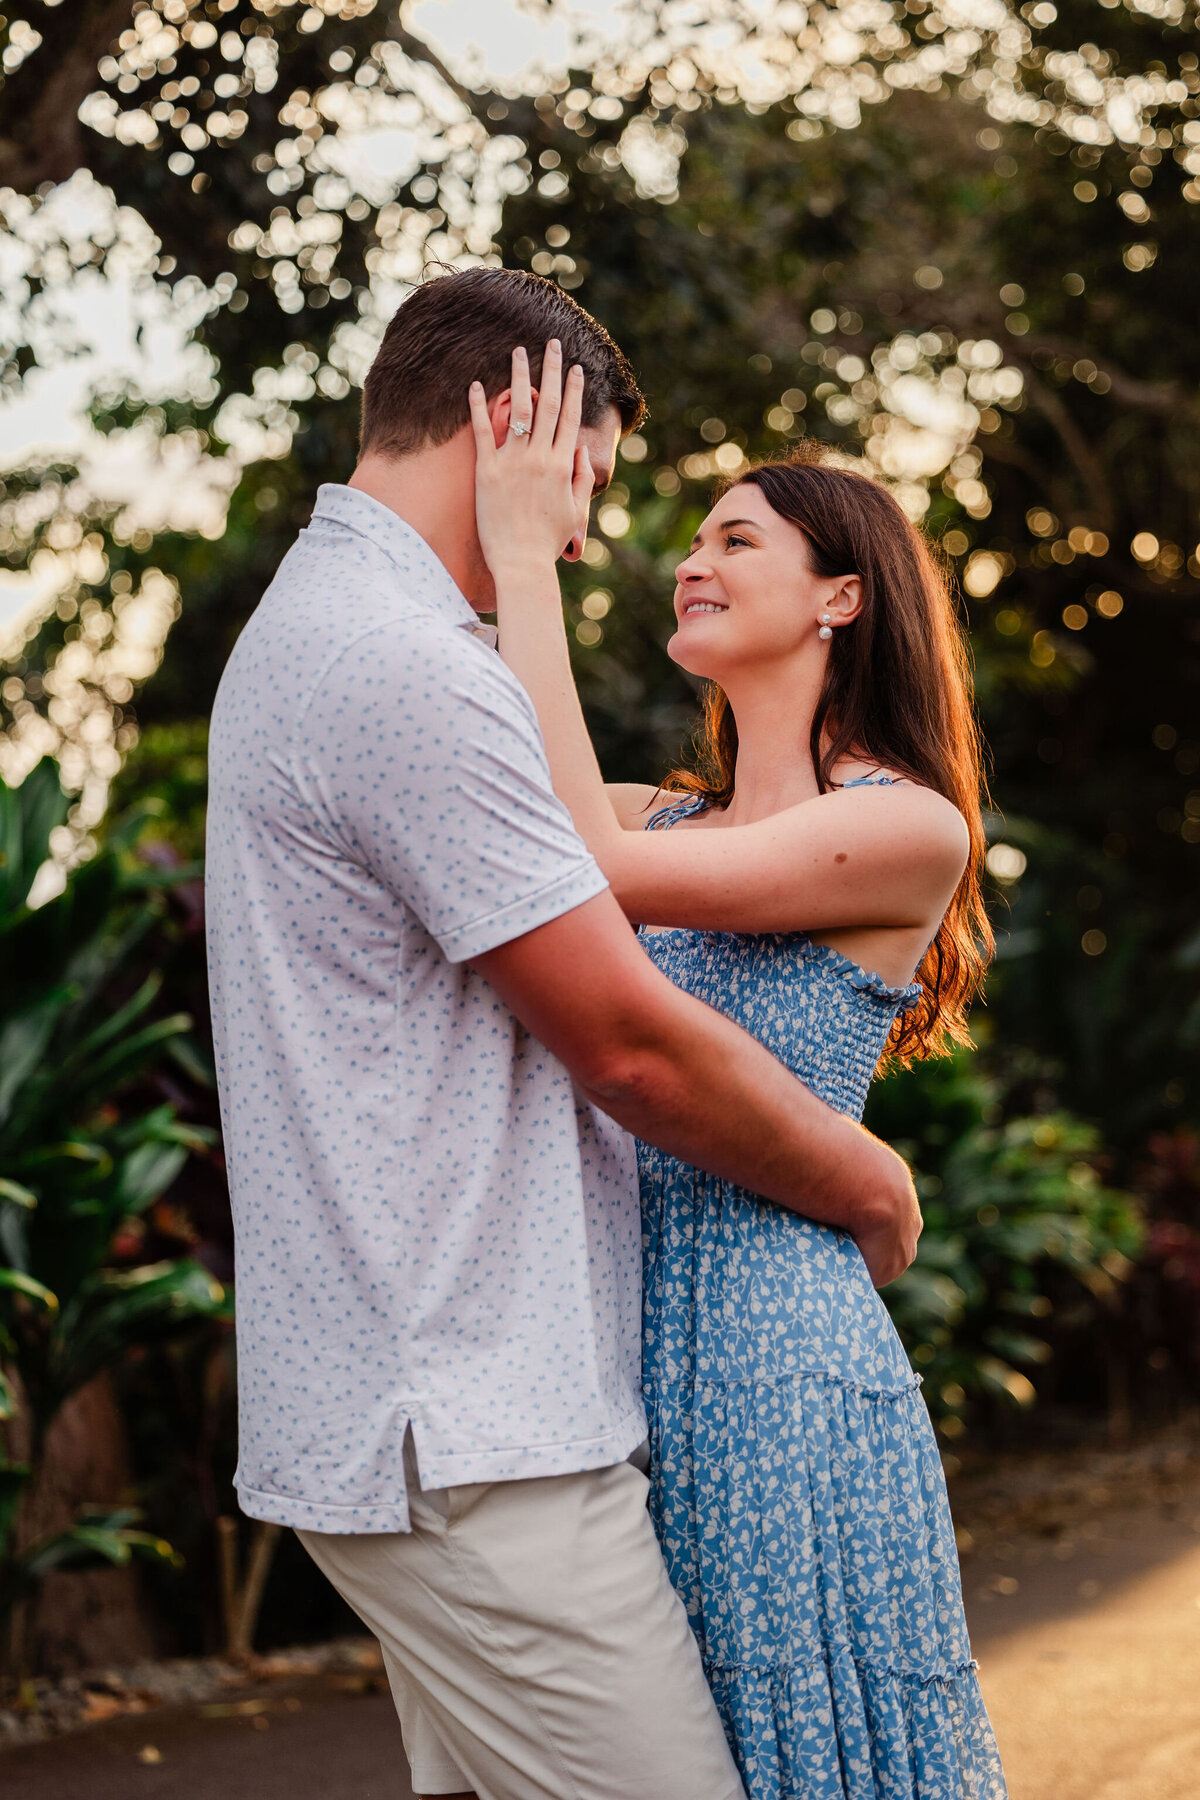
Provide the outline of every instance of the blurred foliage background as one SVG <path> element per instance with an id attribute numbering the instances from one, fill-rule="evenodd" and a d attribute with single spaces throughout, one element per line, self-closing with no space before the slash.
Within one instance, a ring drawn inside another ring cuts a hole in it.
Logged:
<path id="1" fill-rule="evenodd" d="M 1200 1374 L 1200 928 L 1195 901 L 1200 817 L 1200 348 L 1191 257 L 1200 203 L 1200 41 L 1184 0 L 675 0 L 475 7 L 476 20 L 545 27 L 556 54 L 502 79 L 472 44 L 468 0 L 385 9 L 371 0 L 13 0 L 0 24 L 0 463 L 0 775 L 6 785 L 0 1103 L 0 1352 L 8 1378 L 0 1585 L 17 1669 L 94 1653 L 61 1588 L 35 1599 L 44 1566 L 146 1555 L 133 1611 L 164 1649 L 219 1641 L 215 1575 L 233 1506 L 232 1252 L 208 1059 L 201 930 L 205 720 L 225 657 L 324 480 L 344 480 L 355 462 L 357 388 L 385 322 L 429 261 L 491 260 L 549 275 L 597 313 L 634 359 L 652 405 L 564 585 L 580 683 L 610 777 L 660 775 L 689 740 L 696 696 L 666 655 L 673 568 L 718 478 L 809 433 L 868 460 L 939 547 L 959 590 L 993 762 L 989 876 L 1000 947 L 971 1055 L 897 1075 L 876 1090 L 869 1121 L 913 1159 L 929 1221 L 916 1267 L 888 1295 L 955 1466 L 992 1445 L 1123 1437 L 1194 1406 Z M 327 1629 L 335 1615 L 286 1541 L 266 1591 L 265 1638 Z M 57 1404 L 91 1407 L 84 1434 L 109 1444 L 104 1480 L 53 1445 Z"/>

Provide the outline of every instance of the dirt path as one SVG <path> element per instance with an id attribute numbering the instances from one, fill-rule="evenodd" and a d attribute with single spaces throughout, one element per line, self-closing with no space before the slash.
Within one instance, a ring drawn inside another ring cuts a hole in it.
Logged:
<path id="1" fill-rule="evenodd" d="M 120 1719 L 0 1755 L 0 1793 L 4 1800 L 413 1800 L 399 1727 L 389 1695 L 366 1685 L 326 1676 L 299 1681 L 272 1681 L 224 1703 L 176 1707 Z"/>
<path id="2" fill-rule="evenodd" d="M 969 1617 L 985 1695 L 1003 1754 L 1013 1800 L 1200 1800 L 1200 1492 L 1190 1512 L 1165 1519 L 1158 1504 L 1127 1509 L 1087 1523 L 1100 1526 L 1062 1556 L 1062 1545 L 1024 1537 L 984 1563 L 969 1555 L 964 1561 Z"/>
<path id="3" fill-rule="evenodd" d="M 964 1586 L 983 1685 L 1008 1771 L 1012 1800 L 1200 1800 L 1200 1463 L 1178 1452 L 1173 1465 L 1140 1467 L 1127 1459 L 1098 1479 L 1094 1457 L 1072 1476 L 1060 1462 L 1047 1464 L 1044 1480 L 1028 1467 L 955 1498 L 962 1529 Z M 274 1680 L 219 1703 L 164 1708 L 0 1755 L 0 1791 L 6 1800 L 412 1800 L 399 1732 L 389 1698 L 372 1677 L 335 1675 Z"/>

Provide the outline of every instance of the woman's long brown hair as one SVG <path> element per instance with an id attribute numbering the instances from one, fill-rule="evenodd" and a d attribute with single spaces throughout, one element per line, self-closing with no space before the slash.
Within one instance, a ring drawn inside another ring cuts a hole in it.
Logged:
<path id="1" fill-rule="evenodd" d="M 964 873 L 917 975 L 922 995 L 895 1023 L 881 1064 L 907 1064 L 970 1042 L 966 1015 L 995 945 L 980 886 L 985 846 L 981 809 L 986 797 L 981 737 L 972 706 L 970 659 L 948 586 L 924 538 L 887 490 L 867 476 L 830 464 L 825 446 L 805 442 L 787 460 L 759 463 L 726 486 L 757 485 L 773 510 L 805 534 L 814 572 L 827 577 L 858 573 L 864 601 L 858 618 L 834 634 L 823 685 L 811 726 L 810 750 L 820 793 L 837 786 L 831 772 L 850 754 L 937 791 L 954 804 L 968 825 L 971 852 Z M 708 684 L 694 767 L 674 770 L 667 785 L 702 795 L 714 806 L 726 806 L 733 797 L 737 754 L 737 724 L 721 688 Z"/>

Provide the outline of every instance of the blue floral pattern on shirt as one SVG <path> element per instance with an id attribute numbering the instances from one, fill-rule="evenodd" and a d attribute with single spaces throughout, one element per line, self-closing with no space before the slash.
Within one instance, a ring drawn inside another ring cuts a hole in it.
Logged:
<path id="1" fill-rule="evenodd" d="M 938 1450 L 916 1378 L 853 1240 L 639 1144 L 644 1254 L 644 1386 L 651 1433 L 651 1510 L 672 1581 L 683 1600 L 750 1800 L 1005 1800 L 1005 1782 L 969 1649 L 954 1539 Z M 895 988 L 803 934 L 749 936 L 707 931 L 643 931 L 647 953 L 676 984 L 739 1022 L 836 1109 L 858 1118 L 895 1014 L 917 991 Z M 690 799 L 654 816 L 649 828 L 664 828 L 704 804 Z"/>

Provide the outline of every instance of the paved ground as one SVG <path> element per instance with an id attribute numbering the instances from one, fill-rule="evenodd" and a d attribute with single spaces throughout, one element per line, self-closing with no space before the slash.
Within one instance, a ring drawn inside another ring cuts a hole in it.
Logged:
<path id="1" fill-rule="evenodd" d="M 983 1684 L 1005 1758 L 1013 1800 L 1200 1800 L 1200 1481 L 1190 1465 L 1181 1479 L 1127 1477 L 1114 1488 L 1096 1488 L 1092 1472 L 1073 1493 L 1058 1482 L 1052 1503 L 1002 1488 L 963 1532 L 964 1582 Z M 168 1708 L 120 1719 L 0 1756 L 0 1791 L 6 1800 L 336 1800 L 412 1800 L 400 1737 L 389 1699 L 369 1675 L 275 1679 L 223 1703 Z"/>
<path id="2" fill-rule="evenodd" d="M 970 1556 L 964 1565 L 974 1647 L 980 1662 L 983 1689 L 1001 1746 L 1013 1800 L 1200 1800 L 1200 1495 L 1193 1515 L 1164 1519 L 1153 1505 L 1111 1514 L 1062 1561 L 1044 1540 L 1015 1540 L 1008 1552 L 980 1565 Z"/>

